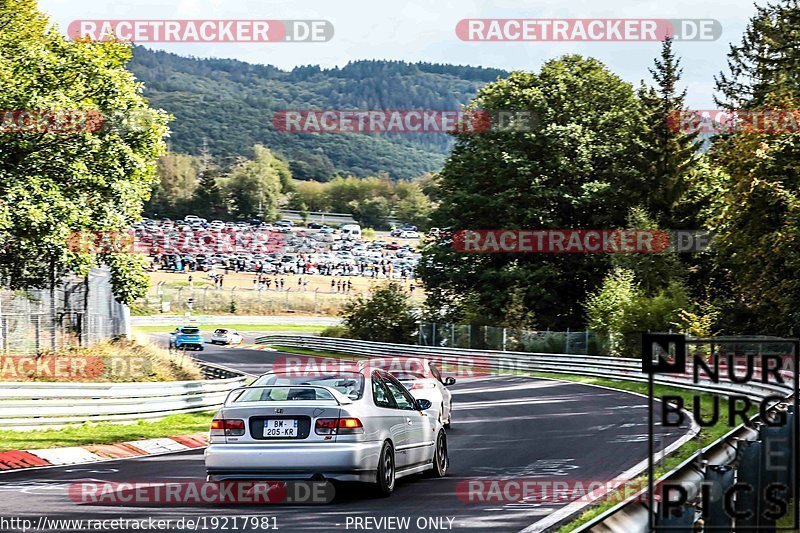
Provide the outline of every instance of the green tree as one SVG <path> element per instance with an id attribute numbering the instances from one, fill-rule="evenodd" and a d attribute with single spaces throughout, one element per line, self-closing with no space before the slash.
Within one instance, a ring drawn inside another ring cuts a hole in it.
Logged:
<path id="1" fill-rule="evenodd" d="M 796 133 L 741 131 L 717 139 L 711 150 L 713 161 L 723 169 L 729 177 L 715 224 L 718 234 L 718 253 L 716 257 L 715 306 L 720 314 L 720 328 L 727 333 L 739 333 L 787 335 L 796 333 L 800 317 L 800 280 L 795 274 L 800 267 L 800 146 Z M 784 0 L 758 8 L 756 14 L 750 21 L 740 44 L 731 46 L 728 56 L 729 71 L 717 77 L 717 88 L 721 95 L 718 102 L 727 108 L 750 110 L 774 109 L 795 110 L 800 102 L 800 82 L 797 65 L 800 60 L 800 35 L 796 30 L 800 21 L 800 4 L 795 0 Z"/>
<path id="2" fill-rule="evenodd" d="M 123 231 L 141 217 L 142 207 L 156 181 L 156 161 L 165 151 L 164 137 L 167 132 L 167 114 L 151 109 L 142 94 L 142 87 L 125 67 L 132 54 L 129 45 L 117 42 L 101 43 L 65 40 L 38 9 L 34 0 L 0 2 L 0 109 L 33 110 L 79 110 L 97 112 L 104 118 L 103 127 L 96 131 L 65 134 L 42 132 L 20 133 L 10 132 L 0 133 L 0 239 L 9 244 L 0 250 L 0 284 L 14 288 L 46 286 L 69 269 L 84 271 L 93 263 L 102 262 L 111 265 L 116 297 L 126 302 L 141 293 L 141 266 L 120 255 L 91 256 L 68 249 L 68 234 L 77 231 Z"/>
<path id="3" fill-rule="evenodd" d="M 417 330 L 417 320 L 407 296 L 399 283 L 391 282 L 375 289 L 369 297 L 359 295 L 349 300 L 344 306 L 340 314 L 343 319 L 343 324 L 347 331 L 347 336 L 351 338 L 381 342 L 409 344 Z"/>
<path id="4" fill-rule="evenodd" d="M 216 218 L 226 216 L 228 211 L 225 195 L 218 182 L 220 178 L 219 170 L 214 167 L 210 167 L 203 170 L 200 174 L 199 180 L 191 202 L 193 213 L 206 218 Z"/>
<path id="5" fill-rule="evenodd" d="M 607 274 L 598 290 L 590 295 L 585 306 L 587 315 L 587 327 L 591 330 L 604 334 L 618 333 L 622 331 L 625 323 L 625 311 L 630 305 L 641 293 L 633 271 L 622 268 L 616 268 Z"/>
<path id="6" fill-rule="evenodd" d="M 273 219 L 277 217 L 277 210 L 281 194 L 281 174 L 286 168 L 285 163 L 277 158 L 266 148 L 257 144 L 253 149 L 254 155 L 253 159 L 240 162 L 232 171 L 226 181 L 226 188 L 231 200 L 233 212 L 242 217 L 255 217 L 261 215 L 267 219 Z"/>
<path id="7" fill-rule="evenodd" d="M 648 331 L 663 331 L 688 328 L 687 324 L 698 320 L 696 315 L 691 313 L 693 306 L 687 291 L 682 283 L 676 280 L 650 294 L 644 291 L 638 281 L 634 272 L 623 268 L 616 268 L 607 275 L 599 289 L 587 298 L 586 307 L 588 329 L 607 335 L 609 340 L 609 353 L 615 355 L 640 356 L 641 333 Z"/>
<path id="8" fill-rule="evenodd" d="M 367 227 L 378 229 L 386 229 L 388 225 L 387 219 L 391 211 L 389 200 L 384 197 L 378 197 L 370 198 L 360 201 L 354 200 L 349 203 L 350 210 L 357 221 Z"/>
<path id="9" fill-rule="evenodd" d="M 755 109 L 764 108 L 777 102 L 770 101 L 779 87 L 796 96 L 800 93 L 800 72 L 797 67 L 800 61 L 800 36 L 796 30 L 800 25 L 800 3 L 796 0 L 781 0 L 762 6 L 756 6 L 756 15 L 751 18 L 739 45 L 731 45 L 728 55 L 728 72 L 721 72 L 716 78 L 717 89 L 721 96 L 714 98 L 718 104 L 728 109 Z"/>
<path id="10" fill-rule="evenodd" d="M 616 267 L 622 268 L 634 273 L 638 282 L 645 294 L 651 294 L 670 285 L 674 281 L 681 282 L 684 278 L 685 274 L 683 266 L 676 252 L 670 251 L 649 253 L 617 253 L 611 255 L 611 263 Z M 652 230 L 657 237 L 660 228 L 651 215 L 643 207 L 637 206 L 630 209 L 628 215 L 626 223 L 627 228 L 638 230 Z"/>
<path id="11" fill-rule="evenodd" d="M 169 152 L 160 158 L 157 165 L 159 181 L 153 191 L 152 197 L 146 208 L 149 213 L 160 216 L 181 216 L 189 213 L 191 208 L 191 201 L 198 187 L 198 176 L 201 164 L 199 159 L 190 155 Z"/>
<path id="12" fill-rule="evenodd" d="M 673 227 L 673 209 L 687 188 L 686 173 L 692 169 L 696 161 L 698 132 L 688 133 L 679 131 L 673 126 L 676 113 L 685 109 L 686 88 L 679 92 L 678 86 L 682 73 L 679 60 L 672 51 L 673 39 L 668 37 L 663 43 L 660 58 L 654 60 L 654 68 L 649 69 L 655 83 L 655 88 L 642 85 L 639 90 L 639 94 L 647 124 L 646 143 L 646 168 L 654 177 L 654 185 L 647 201 L 648 206 L 658 219 L 668 227 Z"/>
<path id="13" fill-rule="evenodd" d="M 395 217 L 406 223 L 415 225 L 422 228 L 428 227 L 429 223 L 429 218 L 432 208 L 431 200 L 426 196 L 419 184 L 412 182 L 401 182 L 396 185 L 395 192 L 398 198 L 394 213 Z"/>
<path id="14" fill-rule="evenodd" d="M 484 87 L 470 106 L 481 110 L 526 110 L 539 119 L 528 132 L 496 131 L 456 134 L 456 145 L 439 177 L 438 205 L 431 217 L 433 226 L 460 229 L 570 228 L 589 229 L 623 227 L 630 206 L 646 205 L 647 192 L 653 184 L 653 177 L 644 170 L 642 155 L 645 127 L 641 117 L 641 107 L 632 86 L 610 72 L 596 59 L 569 56 L 547 62 L 538 73 L 518 72 Z M 476 294 L 484 316 L 499 321 L 516 287 L 527 287 L 524 305 L 536 315 L 540 327 L 555 329 L 573 327 L 583 320 L 581 303 L 600 283 L 608 267 L 608 258 L 600 254 L 462 254 L 442 244 L 432 244 L 425 249 L 419 271 L 435 304 L 455 308 L 472 293 Z"/>

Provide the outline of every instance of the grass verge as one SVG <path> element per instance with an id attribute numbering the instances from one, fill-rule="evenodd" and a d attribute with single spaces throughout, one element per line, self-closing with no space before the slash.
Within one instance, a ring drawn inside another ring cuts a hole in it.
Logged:
<path id="1" fill-rule="evenodd" d="M 103 444 L 111 444 L 142 439 L 167 437 L 184 434 L 203 432 L 208 430 L 214 412 L 201 412 L 172 415 L 156 421 L 139 421 L 129 424 L 95 423 L 86 423 L 65 428 L 36 431 L 14 431 L 4 430 L 0 431 L 0 451 L 35 449 Z"/>
<path id="2" fill-rule="evenodd" d="M 281 352 L 303 355 L 334 358 L 345 358 L 353 360 L 359 360 L 363 358 L 362 356 L 337 352 L 331 352 L 318 350 L 298 348 L 278 345 L 269 346 Z"/>

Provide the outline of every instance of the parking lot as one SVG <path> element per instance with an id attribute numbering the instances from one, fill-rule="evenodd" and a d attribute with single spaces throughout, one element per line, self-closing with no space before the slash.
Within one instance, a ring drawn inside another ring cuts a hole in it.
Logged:
<path id="1" fill-rule="evenodd" d="M 408 228 L 391 232 L 377 232 L 374 239 L 363 238 L 359 227 L 358 232 L 313 224 L 308 227 L 296 227 L 286 220 L 271 224 L 257 221 L 237 222 L 208 221 L 189 215 L 182 221 L 147 219 L 133 226 L 137 250 L 151 256 L 151 271 L 180 272 L 209 272 L 213 277 L 242 273 L 252 273 L 263 276 L 255 282 L 258 288 L 274 288 L 270 279 L 270 287 L 265 287 L 269 275 L 285 275 L 294 274 L 310 276 L 355 277 L 378 279 L 413 280 L 420 255 L 417 250 L 421 235 Z M 306 284 L 300 283 L 300 290 L 308 288 Z"/>

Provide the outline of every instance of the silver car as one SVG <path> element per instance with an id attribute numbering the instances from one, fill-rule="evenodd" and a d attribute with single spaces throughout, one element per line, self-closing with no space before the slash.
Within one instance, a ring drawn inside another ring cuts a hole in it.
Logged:
<path id="1" fill-rule="evenodd" d="M 223 407 L 215 416 L 210 430 L 210 444 L 205 451 L 205 463 L 209 482 L 230 479 L 324 479 L 371 483 L 378 494 L 388 496 L 394 489 L 396 479 L 419 472 L 435 477 L 444 477 L 449 465 L 446 434 L 435 412 L 425 412 L 432 407 L 428 400 L 416 400 L 395 377 L 381 370 L 374 370 L 361 363 L 351 370 L 299 377 L 284 373 L 267 373 L 250 386 L 231 391 Z"/>

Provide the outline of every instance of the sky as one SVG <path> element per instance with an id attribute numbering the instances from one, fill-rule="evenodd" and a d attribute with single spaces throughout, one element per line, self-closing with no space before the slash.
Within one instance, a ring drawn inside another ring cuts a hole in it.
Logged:
<path id="1" fill-rule="evenodd" d="M 387 59 L 473 65 L 515 70 L 537 70 L 546 61 L 572 52 L 600 59 L 616 74 L 635 85 L 650 78 L 648 69 L 661 48 L 658 42 L 467 42 L 457 38 L 455 28 L 459 20 L 470 18 L 625 18 L 716 19 L 722 26 L 722 35 L 717 41 L 686 41 L 676 43 L 674 47 L 682 62 L 684 87 L 688 88 L 687 106 L 696 109 L 713 109 L 714 76 L 725 69 L 729 42 L 738 43 L 749 19 L 755 12 L 752 0 L 673 0 L 669 2 L 662 0 L 568 0 L 397 0 L 391 3 L 367 0 L 40 0 L 40 9 L 49 14 L 64 34 L 72 20 L 199 19 L 264 19 L 271 20 L 322 19 L 332 22 L 335 33 L 331 41 L 319 43 L 142 43 L 150 48 L 167 50 L 183 56 L 233 58 L 252 63 L 270 64 L 286 70 L 301 65 L 317 64 L 326 67 L 343 66 L 349 61 L 363 59 Z"/>

